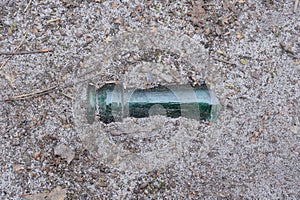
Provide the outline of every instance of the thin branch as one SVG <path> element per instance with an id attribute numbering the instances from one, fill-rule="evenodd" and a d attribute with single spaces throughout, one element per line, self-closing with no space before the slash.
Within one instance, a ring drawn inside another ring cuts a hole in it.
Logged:
<path id="1" fill-rule="evenodd" d="M 26 7 L 25 6 L 24 13 L 28 10 L 28 9 L 30 5 L 32 2 L 32 0 L 30 0 Z"/>
<path id="2" fill-rule="evenodd" d="M 294 13 L 296 13 L 299 2 L 299 0 L 295 0 L 294 9 Z"/>
<path id="3" fill-rule="evenodd" d="M 72 100 L 75 100 L 75 98 L 63 92 L 61 94 L 68 98 Z"/>
<path id="4" fill-rule="evenodd" d="M 45 22 L 48 23 L 57 22 L 61 20 L 60 18 L 55 18 L 57 19 L 51 19 Z"/>
<path id="5" fill-rule="evenodd" d="M 33 97 L 35 97 L 47 94 L 53 91 L 58 88 L 57 84 L 56 86 L 53 86 L 49 88 L 40 90 L 35 92 L 25 94 L 14 96 L 10 98 L 6 99 L 3 100 L 5 101 L 11 101 L 22 100 L 27 99 Z"/>
<path id="6" fill-rule="evenodd" d="M 281 42 L 279 44 L 282 50 L 283 50 L 287 53 L 289 53 L 293 55 L 295 55 L 295 52 L 290 49 L 290 47 Z"/>
<path id="7" fill-rule="evenodd" d="M 233 65 L 237 65 L 235 63 L 225 60 L 217 58 L 213 58 L 214 60 L 228 64 Z"/>
<path id="8" fill-rule="evenodd" d="M 45 89 L 39 90 L 35 92 L 24 94 L 13 96 L 6 99 L 0 100 L 0 102 L 3 101 L 14 101 L 21 100 L 38 97 L 39 96 L 51 93 L 52 92 L 57 90 L 66 88 L 75 86 L 76 85 L 85 82 L 86 82 L 90 79 L 87 79 L 73 83 L 71 83 L 63 85 L 58 84 L 49 88 Z M 75 98 L 73 97 L 72 97 L 62 92 L 62 94 L 68 98 L 73 99 Z"/>
<path id="9" fill-rule="evenodd" d="M 44 49 L 40 50 L 27 51 L 23 51 L 15 52 L 17 51 L 11 52 L 0 52 L 0 55 L 11 55 L 11 56 L 15 55 L 19 55 L 32 54 L 44 53 L 53 52 L 53 49 Z"/>
<path id="10" fill-rule="evenodd" d="M 27 32 L 28 34 L 27 30 L 26 32 L 22 39 L 20 43 L 14 51 L 15 52 L 19 51 L 18 50 L 23 44 L 27 36 Z M 12 54 L 11 56 L 6 59 L 2 64 L 0 67 L 0 71 L 2 69 L 13 56 Z"/>

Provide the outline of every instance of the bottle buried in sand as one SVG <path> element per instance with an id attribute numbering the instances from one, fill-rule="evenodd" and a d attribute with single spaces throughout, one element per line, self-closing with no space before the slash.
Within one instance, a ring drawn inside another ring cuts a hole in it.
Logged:
<path id="1" fill-rule="evenodd" d="M 109 123 L 119 121 L 126 117 L 142 118 L 151 116 L 152 115 L 162 115 L 173 118 L 182 117 L 197 119 L 199 120 L 214 121 L 218 116 L 221 106 L 213 91 L 210 90 L 204 85 L 192 87 L 190 85 L 160 86 L 148 89 L 142 89 L 132 88 L 126 89 L 120 84 L 106 84 L 100 88 L 97 89 L 94 84 L 89 83 L 87 88 L 86 115 L 88 123 L 92 124 L 95 120 L 95 116 L 98 116 L 102 122 Z"/>

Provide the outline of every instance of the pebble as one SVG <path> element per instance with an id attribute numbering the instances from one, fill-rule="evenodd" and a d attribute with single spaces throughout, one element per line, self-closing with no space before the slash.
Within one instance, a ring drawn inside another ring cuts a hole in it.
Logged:
<path id="1" fill-rule="evenodd" d="M 108 182 L 100 182 L 98 183 L 100 187 L 107 187 L 108 186 Z"/>
<path id="2" fill-rule="evenodd" d="M 145 182 L 140 185 L 140 189 L 143 189 L 147 187 L 148 186 L 148 182 Z"/>
<path id="3" fill-rule="evenodd" d="M 175 188 L 176 186 L 176 185 L 171 179 L 169 182 L 169 185 L 171 188 Z"/>

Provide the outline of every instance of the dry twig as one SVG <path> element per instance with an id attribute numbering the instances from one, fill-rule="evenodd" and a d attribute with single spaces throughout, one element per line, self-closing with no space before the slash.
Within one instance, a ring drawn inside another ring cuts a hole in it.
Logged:
<path id="1" fill-rule="evenodd" d="M 30 0 L 26 7 L 25 6 L 24 13 L 28 10 L 28 9 L 30 5 L 32 2 L 32 0 Z"/>
<path id="2" fill-rule="evenodd" d="M 61 94 L 68 98 L 72 100 L 75 100 L 75 98 L 63 92 Z"/>
<path id="3" fill-rule="evenodd" d="M 58 84 L 49 88 L 45 89 L 43 89 L 30 93 L 23 94 L 14 96 L 11 97 L 0 101 L 14 101 L 21 100 L 38 97 L 42 95 L 48 94 L 57 90 L 67 88 L 72 87 L 77 84 L 88 81 L 90 79 L 87 79 L 73 83 L 71 83 L 63 85 Z M 70 99 L 74 100 L 74 97 L 68 95 L 62 92 L 61 92 L 63 95 Z"/>
<path id="4" fill-rule="evenodd" d="M 53 49 L 43 49 L 41 50 L 26 51 L 22 51 L 16 52 L 17 51 L 11 52 L 0 52 L 0 55 L 12 55 L 10 56 L 17 55 L 32 54 L 44 53 L 53 52 Z"/>
<path id="5" fill-rule="evenodd" d="M 14 96 L 10 98 L 6 99 L 3 100 L 5 101 L 11 101 L 22 100 L 27 99 L 33 97 L 35 97 L 47 94 L 53 91 L 58 88 L 57 84 L 56 86 L 53 86 L 49 88 L 40 90 L 35 92 L 25 94 Z"/>
<path id="6" fill-rule="evenodd" d="M 60 18 L 54 18 L 56 19 L 51 19 L 46 21 L 46 23 L 48 23 L 57 22 L 61 20 Z"/>
<path id="7" fill-rule="evenodd" d="M 225 60 L 217 58 L 213 58 L 214 60 L 228 64 L 233 65 L 237 65 L 235 63 Z"/>
<path id="8" fill-rule="evenodd" d="M 27 32 L 28 34 L 27 30 L 26 32 L 20 43 L 16 49 L 13 51 L 15 52 L 19 51 L 18 50 L 23 44 L 27 36 Z M 0 67 L 0 70 L 4 67 L 9 60 L 14 56 L 12 55 L 6 59 L 2 64 Z"/>
<path id="9" fill-rule="evenodd" d="M 295 14 L 296 13 L 299 2 L 299 0 L 295 0 L 294 9 Z"/>
<path id="10" fill-rule="evenodd" d="M 291 47 L 288 46 L 281 42 L 279 44 L 282 50 L 283 50 L 287 53 L 294 55 L 296 54 L 294 53 L 296 52 L 292 51 Z"/>

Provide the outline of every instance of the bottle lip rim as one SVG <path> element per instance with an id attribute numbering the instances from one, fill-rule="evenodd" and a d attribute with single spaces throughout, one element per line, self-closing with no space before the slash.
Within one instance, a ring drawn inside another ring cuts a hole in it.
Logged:
<path id="1" fill-rule="evenodd" d="M 214 122 L 218 117 L 220 113 L 222 107 L 219 100 L 218 99 L 214 91 L 210 90 L 209 89 L 210 97 L 211 102 L 210 102 L 212 107 L 211 108 L 211 115 L 209 121 Z"/>
<path id="2" fill-rule="evenodd" d="M 89 82 L 88 85 L 86 93 L 86 118 L 88 123 L 91 124 L 95 121 L 96 102 L 96 86 L 91 82 Z"/>

